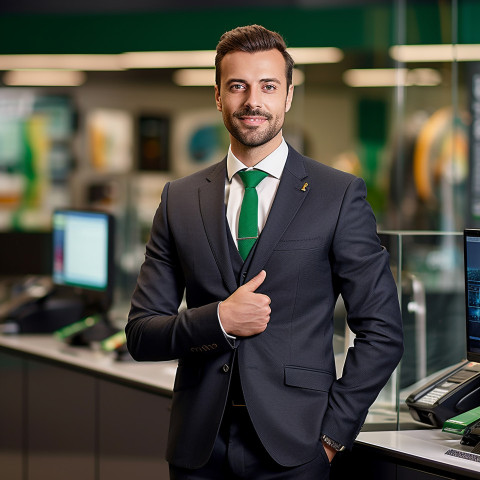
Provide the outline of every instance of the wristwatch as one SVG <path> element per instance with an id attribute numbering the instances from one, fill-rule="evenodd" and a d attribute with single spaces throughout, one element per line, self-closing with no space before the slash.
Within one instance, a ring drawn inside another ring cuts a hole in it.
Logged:
<path id="1" fill-rule="evenodd" d="M 329 437 L 327 435 L 323 434 L 321 437 L 322 442 L 329 446 L 338 452 L 345 450 L 345 446 L 333 440 Z"/>

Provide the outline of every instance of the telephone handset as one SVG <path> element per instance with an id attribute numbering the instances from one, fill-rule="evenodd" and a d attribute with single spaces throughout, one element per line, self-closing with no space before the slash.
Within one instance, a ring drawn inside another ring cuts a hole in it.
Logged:
<path id="1" fill-rule="evenodd" d="M 22 284 L 18 293 L 14 293 L 10 299 L 0 303 L 0 321 L 3 321 L 15 318 L 22 309 L 29 305 L 45 298 L 53 292 L 54 288 L 52 280 L 50 277 L 29 277 Z"/>
<path id="2" fill-rule="evenodd" d="M 73 295 L 64 295 L 53 282 L 51 277 L 29 277 L 21 283 L 15 285 L 9 298 L 0 304 L 0 331 L 5 334 L 32 333 L 49 333 L 74 322 L 85 316 L 85 306 L 82 299 Z"/>

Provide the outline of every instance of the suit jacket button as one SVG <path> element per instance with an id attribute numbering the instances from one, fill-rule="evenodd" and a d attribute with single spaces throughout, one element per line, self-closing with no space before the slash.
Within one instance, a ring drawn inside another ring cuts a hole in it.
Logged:
<path id="1" fill-rule="evenodd" d="M 223 372 L 227 373 L 228 372 L 230 368 L 228 364 L 224 364 L 222 368 Z"/>

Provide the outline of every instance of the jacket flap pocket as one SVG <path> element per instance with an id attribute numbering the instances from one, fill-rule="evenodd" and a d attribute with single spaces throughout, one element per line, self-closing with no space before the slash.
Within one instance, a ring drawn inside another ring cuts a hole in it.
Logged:
<path id="1" fill-rule="evenodd" d="M 327 371 L 295 366 L 285 366 L 285 384 L 290 386 L 328 392 L 330 388 L 334 380 L 335 380 L 334 375 Z"/>

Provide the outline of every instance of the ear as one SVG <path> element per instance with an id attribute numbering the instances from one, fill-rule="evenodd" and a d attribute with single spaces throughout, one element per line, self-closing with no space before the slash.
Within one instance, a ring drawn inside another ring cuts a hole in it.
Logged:
<path id="1" fill-rule="evenodd" d="M 288 112 L 290 109 L 292 104 L 294 89 L 293 83 L 292 85 L 290 85 L 288 90 L 286 99 L 285 112 Z"/>
<path id="2" fill-rule="evenodd" d="M 217 110 L 221 112 L 222 110 L 222 103 L 220 95 L 219 87 L 216 84 L 215 87 L 215 98 Z"/>

